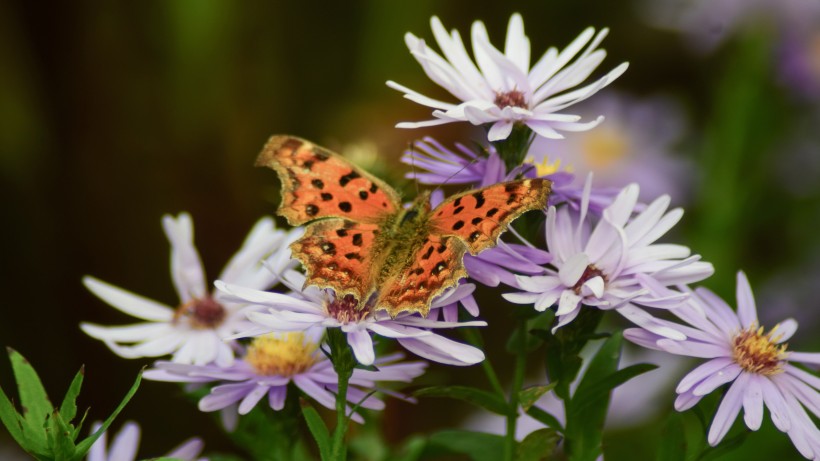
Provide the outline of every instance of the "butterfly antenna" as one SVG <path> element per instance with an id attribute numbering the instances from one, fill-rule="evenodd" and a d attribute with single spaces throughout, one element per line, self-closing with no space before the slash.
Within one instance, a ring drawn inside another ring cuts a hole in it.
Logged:
<path id="1" fill-rule="evenodd" d="M 456 176 L 469 167 L 475 164 L 479 159 L 481 155 L 476 155 L 471 160 L 449 176 L 444 180 L 441 184 L 437 185 L 433 191 L 434 192 L 443 188 L 443 186 L 446 186 L 449 181 Z"/>

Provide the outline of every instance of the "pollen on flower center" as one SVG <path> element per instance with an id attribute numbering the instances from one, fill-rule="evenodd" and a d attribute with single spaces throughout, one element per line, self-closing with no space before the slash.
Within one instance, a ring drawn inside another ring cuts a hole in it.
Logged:
<path id="1" fill-rule="evenodd" d="M 500 93 L 502 92 L 497 93 L 494 102 L 497 106 L 502 108 L 507 107 L 517 107 L 526 108 L 528 107 L 523 93 L 516 90 L 511 91 L 507 92 Z"/>
<path id="2" fill-rule="evenodd" d="M 582 151 L 585 158 L 591 169 L 605 169 L 615 164 L 628 154 L 629 148 L 629 143 L 624 134 L 612 129 L 606 129 L 602 128 L 588 133 L 583 139 L 582 144 Z"/>
<path id="3" fill-rule="evenodd" d="M 365 308 L 361 309 L 358 308 L 358 301 L 353 295 L 347 295 L 340 299 L 336 298 L 333 302 L 328 303 L 326 307 L 328 314 L 333 317 L 342 324 L 353 323 L 360 321 L 369 314 L 369 309 Z"/>
<path id="4" fill-rule="evenodd" d="M 195 329 L 213 329 L 220 325 L 224 320 L 226 316 L 226 312 L 224 307 L 210 297 L 196 298 L 178 307 L 174 315 L 174 321 L 176 322 L 183 318 L 187 320 L 190 326 Z"/>
<path id="5" fill-rule="evenodd" d="M 786 344 L 776 344 L 781 335 L 775 335 L 777 326 L 764 335 L 763 327 L 756 328 L 755 325 L 743 330 L 734 337 L 733 344 L 733 360 L 745 370 L 754 373 L 769 376 L 781 373 L 783 369 L 783 361 L 786 356 Z"/>
<path id="6" fill-rule="evenodd" d="M 589 264 L 581 276 L 576 283 L 572 288 L 576 294 L 580 294 L 582 288 L 585 283 L 589 280 L 596 277 L 601 277 L 606 284 L 607 279 L 604 273 L 599 269 L 593 265 Z"/>
<path id="7" fill-rule="evenodd" d="M 561 159 L 557 159 L 553 162 L 549 162 L 549 157 L 544 156 L 543 160 L 539 163 L 535 163 L 535 158 L 531 156 L 525 159 L 525 163 L 531 165 L 535 168 L 537 177 L 542 177 L 553 174 L 560 171 L 561 163 Z"/>
<path id="8" fill-rule="evenodd" d="M 294 376 L 307 370 L 316 362 L 315 355 L 318 345 L 306 339 L 303 332 L 292 332 L 279 335 L 270 334 L 256 337 L 251 343 L 244 358 L 245 362 L 251 365 L 258 374 L 268 376 Z"/>

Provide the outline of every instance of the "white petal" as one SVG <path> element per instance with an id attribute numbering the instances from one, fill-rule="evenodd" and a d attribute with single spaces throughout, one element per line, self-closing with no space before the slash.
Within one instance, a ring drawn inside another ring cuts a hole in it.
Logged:
<path id="1" fill-rule="evenodd" d="M 160 322 L 167 322 L 173 320 L 174 310 L 167 306 L 133 293 L 114 286 L 90 276 L 83 277 L 84 286 L 102 300 L 119 310 L 130 315 L 144 320 Z"/>
<path id="2" fill-rule="evenodd" d="M 174 284 L 183 303 L 193 298 L 201 298 L 207 296 L 207 289 L 204 271 L 199 255 L 193 243 L 193 225 L 190 215 L 182 212 L 176 219 L 172 216 L 168 215 L 163 216 L 162 222 L 167 237 L 171 245 L 171 271 Z"/>

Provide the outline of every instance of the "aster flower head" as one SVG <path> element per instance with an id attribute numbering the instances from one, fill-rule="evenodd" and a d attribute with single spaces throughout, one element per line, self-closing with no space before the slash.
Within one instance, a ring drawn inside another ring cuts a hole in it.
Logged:
<path id="1" fill-rule="evenodd" d="M 668 196 L 659 197 L 641 212 L 633 216 L 640 188 L 635 183 L 623 189 L 590 231 L 587 212 L 591 181 L 588 180 L 580 212 L 575 217 L 566 206 L 558 210 L 553 206 L 547 211 L 546 238 L 548 249 L 553 258 L 546 275 L 518 276 L 517 280 L 523 291 L 503 295 L 508 301 L 521 304 L 533 304 L 536 309 L 542 311 L 557 303 L 557 329 L 573 320 L 580 312 L 583 305 L 615 310 L 634 323 L 662 335 L 681 336 L 676 330 L 666 328 L 638 306 L 670 308 L 680 304 L 686 296 L 679 293 L 657 296 L 646 287 L 647 281 L 655 281 L 663 286 L 699 281 L 713 274 L 712 264 L 698 261 L 700 256 L 692 256 L 688 247 L 674 244 L 656 244 L 655 242 L 675 225 L 682 216 L 684 210 L 676 209 L 666 212 L 670 201 Z"/>
<path id="2" fill-rule="evenodd" d="M 642 346 L 684 356 L 703 358 L 706 362 L 698 366 L 683 378 L 677 386 L 675 408 L 679 411 L 684 411 L 696 405 L 702 398 L 724 385 L 729 384 L 711 424 L 707 439 L 711 446 L 717 445 L 725 436 L 742 409 L 746 426 L 752 430 L 760 429 L 764 406 L 768 408 L 775 427 L 788 434 L 798 451 L 808 459 L 820 459 L 820 432 L 806 410 L 820 417 L 820 378 L 799 368 L 796 363 L 820 365 L 820 354 L 789 351 L 785 342 L 797 331 L 797 322 L 790 318 L 769 329 L 759 324 L 754 297 L 746 276 L 740 271 L 737 277 L 737 311 L 733 311 L 727 303 L 706 288 L 698 288 L 684 305 L 671 311 L 685 323 L 664 322 L 667 327 L 676 329 L 686 337 L 682 339 L 668 339 L 643 329 L 629 329 L 624 332 L 626 338 Z M 654 286 L 653 290 L 661 293 L 668 290 L 660 286 Z"/>
<path id="3" fill-rule="evenodd" d="M 192 383 L 220 383 L 199 401 L 199 409 L 206 412 L 223 410 L 237 404 L 237 412 L 241 415 L 247 414 L 266 396 L 268 406 L 277 411 L 284 408 L 288 384 L 292 383 L 308 396 L 329 409 L 334 409 L 338 378 L 331 362 L 319 347 L 325 329 L 311 328 L 305 331 L 284 333 L 271 333 L 255 337 L 247 347 L 243 357 L 227 367 L 221 367 L 215 364 L 203 365 L 192 365 L 160 361 L 155 364 L 155 368 L 145 372 L 144 377 L 151 380 Z M 352 404 L 359 404 L 366 409 L 379 410 L 384 409 L 384 401 L 367 394 L 377 388 L 377 382 L 389 381 L 408 382 L 423 373 L 427 364 L 423 362 L 394 363 L 401 359 L 400 353 L 374 360 L 379 369 L 375 370 L 354 369 L 349 381 L 350 385 L 347 391 L 347 399 Z M 363 423 L 361 415 L 353 412 L 352 420 Z"/>
<path id="4" fill-rule="evenodd" d="M 171 269 L 172 279 L 180 300 L 177 307 L 168 306 L 114 286 L 90 276 L 84 278 L 83 283 L 95 295 L 118 310 L 145 321 L 134 325 L 106 327 L 90 323 L 82 323 L 80 328 L 88 335 L 101 340 L 116 354 L 124 358 L 156 357 L 173 354 L 173 362 L 203 364 L 215 361 L 223 365 L 229 364 L 235 356 L 230 344 L 222 339 L 248 327 L 248 323 L 241 311 L 242 304 L 225 300 L 219 292 L 209 292 L 200 257 L 193 243 L 193 222 L 186 212 L 175 218 L 169 215 L 163 217 L 163 227 L 171 245 Z M 221 279 L 261 289 L 270 287 L 278 281 L 277 273 L 294 264 L 291 260 L 288 245 L 300 235 L 302 229 L 295 229 L 287 232 L 276 229 L 272 219 L 264 218 L 256 223 L 238 252 L 232 257 L 220 275 Z"/>
<path id="5" fill-rule="evenodd" d="M 392 81 L 387 82 L 388 86 L 404 93 L 406 98 L 434 109 L 432 121 L 398 123 L 399 128 L 417 128 L 467 120 L 474 125 L 488 125 L 488 141 L 506 140 L 516 123 L 525 125 L 540 136 L 557 139 L 564 137 L 559 131 L 581 131 L 591 129 L 602 121 L 602 116 L 590 121 L 581 121 L 581 117 L 561 112 L 566 108 L 589 97 L 614 80 L 626 70 L 627 64 L 623 63 L 595 82 L 577 89 L 604 59 L 606 52 L 597 48 L 609 31 L 605 28 L 596 34 L 593 28 L 586 29 L 561 52 L 551 47 L 534 65 L 530 67 L 530 42 L 524 31 L 523 20 L 517 12 L 510 19 L 503 53 L 491 44 L 484 24 L 479 21 L 473 23 L 471 34 L 475 63 L 469 55 L 458 32 L 454 30 L 448 33 L 437 16 L 430 19 L 433 33 L 444 56 L 428 48 L 424 40 L 410 33 L 405 34 L 406 44 L 429 78 L 456 97 L 461 103 L 451 103 L 433 99 Z"/>
<path id="6" fill-rule="evenodd" d="M 111 445 L 108 447 L 107 432 L 102 434 L 92 446 L 88 453 L 87 461 L 136 461 L 141 431 L 137 423 L 130 421 L 125 423 L 113 439 Z M 199 457 L 204 445 L 202 440 L 198 438 L 190 438 L 163 457 L 178 459 L 184 461 L 207 461 L 207 459 Z M 91 433 L 95 433 L 103 425 L 96 421 L 92 426 Z"/>
<path id="7" fill-rule="evenodd" d="M 607 122 L 596 129 L 580 133 L 573 133 L 563 140 L 536 138 L 528 151 L 530 161 L 537 165 L 543 162 L 564 164 L 569 171 L 575 173 L 575 186 L 583 186 L 584 179 L 589 172 L 594 172 L 596 188 L 620 188 L 635 181 L 641 185 L 641 201 L 648 201 L 666 193 L 679 200 L 685 195 L 691 167 L 682 157 L 676 156 L 675 147 L 681 140 L 685 131 L 685 118 L 681 109 L 675 100 L 659 96 L 641 99 L 628 95 L 615 92 L 608 92 L 578 105 L 579 115 L 605 114 Z"/>
<path id="8" fill-rule="evenodd" d="M 305 285 L 305 276 L 295 271 L 289 271 L 284 274 L 283 281 L 294 293 L 284 294 L 262 291 L 217 281 L 216 286 L 224 295 L 237 302 L 248 303 L 256 308 L 247 312 L 248 319 L 255 324 L 254 328 L 238 334 L 234 337 L 246 337 L 272 332 L 304 331 L 312 327 L 339 328 L 344 332 L 358 362 L 364 365 L 373 364 L 375 359 L 372 333 L 395 339 L 406 349 L 429 360 L 452 365 L 471 365 L 484 360 L 484 353 L 475 347 L 456 342 L 434 333 L 433 329 L 473 326 L 487 326 L 484 321 L 452 322 L 435 320 L 438 314 L 433 310 L 449 306 L 466 299 L 468 304 L 475 287 L 471 284 L 462 284 L 434 299 L 431 308 L 432 315 L 428 318 L 405 312 L 392 319 L 384 310 L 376 310 L 371 306 L 360 307 L 353 296 L 337 298 L 331 289 L 322 289 Z"/>

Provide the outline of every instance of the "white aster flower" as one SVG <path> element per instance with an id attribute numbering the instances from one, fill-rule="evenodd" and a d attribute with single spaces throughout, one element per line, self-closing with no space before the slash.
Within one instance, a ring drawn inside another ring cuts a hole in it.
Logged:
<path id="1" fill-rule="evenodd" d="M 434 119 L 421 122 L 403 122 L 396 126 L 402 128 L 417 128 L 467 120 L 474 125 L 489 125 L 488 140 L 493 141 L 507 139 L 515 123 L 524 124 L 540 136 L 556 139 L 564 137 L 558 131 L 584 131 L 592 128 L 602 121 L 604 117 L 582 122 L 580 116 L 560 112 L 566 108 L 589 97 L 619 77 L 629 65 L 623 63 L 598 80 L 580 88 L 575 88 L 586 80 L 606 56 L 606 51 L 597 48 L 609 31 L 604 28 L 596 34 L 593 28 L 586 29 L 568 46 L 560 52 L 555 48 L 550 48 L 531 68 L 530 63 L 530 42 L 524 31 L 523 20 L 519 14 L 513 14 L 510 19 L 503 53 L 491 44 L 484 23 L 475 21 L 472 27 L 472 49 L 475 56 L 475 64 L 469 55 L 457 31 L 447 32 L 438 17 L 431 18 L 432 30 L 444 57 L 427 47 L 425 41 L 410 33 L 405 34 L 405 43 L 430 79 L 448 91 L 462 102 L 457 104 L 440 101 L 423 95 L 393 81 L 388 81 L 387 86 L 405 93 L 405 98 L 434 109 Z"/>
<path id="2" fill-rule="evenodd" d="M 358 362 L 364 365 L 372 365 L 375 359 L 372 333 L 395 339 L 407 350 L 427 359 L 441 363 L 460 366 L 478 363 L 485 359 L 483 352 L 472 346 L 456 342 L 434 333 L 431 329 L 473 326 L 487 326 L 485 321 L 453 322 L 434 320 L 439 315 L 431 313 L 430 318 L 424 318 L 417 314 L 402 312 L 394 319 L 385 312 L 359 307 L 355 299 L 349 295 L 341 299 L 336 298 L 332 290 L 310 286 L 304 287 L 305 276 L 295 271 L 289 271 L 284 274 L 283 281 L 294 293 L 284 294 L 263 291 L 217 281 L 215 286 L 232 300 L 248 303 L 257 308 L 247 312 L 248 317 L 256 327 L 234 336 L 239 337 L 255 336 L 272 332 L 304 331 L 314 327 L 339 328 L 344 332 Z M 461 284 L 433 300 L 431 307 L 435 309 L 451 305 L 464 299 L 472 299 L 471 295 L 475 288 L 473 284 Z"/>
<path id="3" fill-rule="evenodd" d="M 567 206 L 557 210 L 553 206 L 547 211 L 546 238 L 548 249 L 553 258 L 550 264 L 552 268 L 546 275 L 526 276 L 518 275 L 517 280 L 524 292 L 504 294 L 505 298 L 514 303 L 533 304 L 536 309 L 542 311 L 557 303 L 556 315 L 559 320 L 556 329 L 572 321 L 580 312 L 582 305 L 593 306 L 602 309 L 614 309 L 634 323 L 656 333 L 682 339 L 679 331 L 663 326 L 636 305 L 660 308 L 676 307 L 687 295 L 676 293 L 658 297 L 646 287 L 647 281 L 655 281 L 664 286 L 695 282 L 710 276 L 714 270 L 712 264 L 699 261 L 699 255 L 691 256 L 689 248 L 681 245 L 653 243 L 680 221 L 684 210 L 677 208 L 666 213 L 670 200 L 668 196 L 661 196 L 633 217 L 639 193 L 638 184 L 629 185 L 620 192 L 611 205 L 607 207 L 591 232 L 587 226 L 587 213 L 591 184 L 589 180 L 586 185 L 579 216 L 576 224 Z"/>
<path id="4" fill-rule="evenodd" d="M 683 340 L 669 339 L 641 329 L 626 329 L 623 335 L 633 342 L 645 347 L 683 356 L 703 358 L 707 360 L 687 374 L 677 385 L 675 407 L 680 412 L 693 407 L 705 396 L 728 384 L 709 430 L 707 438 L 710 445 L 715 446 L 725 437 L 742 408 L 746 426 L 754 432 L 761 427 L 764 414 L 764 407 L 768 408 L 773 423 L 781 431 L 786 432 L 799 452 L 808 459 L 820 459 L 820 432 L 806 410 L 820 418 L 820 378 L 796 365 L 800 363 L 815 367 L 820 363 L 820 354 L 788 351 L 786 343 L 796 331 L 798 326 L 796 320 L 788 319 L 776 325 L 767 332 L 759 323 L 755 300 L 749 283 L 743 272 L 737 274 L 737 312 L 712 292 L 703 288 L 696 289 L 687 303 L 671 311 L 686 324 L 658 320 L 669 327 L 676 329 L 684 336 Z M 654 285 L 653 290 L 662 294 L 670 290 Z"/>
<path id="5" fill-rule="evenodd" d="M 84 277 L 83 282 L 92 293 L 116 309 L 147 322 L 132 325 L 107 327 L 83 322 L 80 327 L 87 334 L 102 341 L 118 355 L 125 358 L 156 357 L 173 354 L 172 361 L 180 363 L 207 364 L 214 361 L 225 366 L 233 362 L 234 354 L 230 344 L 222 339 L 248 327 L 248 323 L 241 311 L 242 304 L 225 300 L 220 293 L 209 291 L 200 257 L 193 243 L 193 223 L 188 213 L 181 213 L 177 218 L 167 215 L 163 217 L 164 230 L 171 244 L 171 269 L 172 279 L 180 300 L 176 308 L 143 297 L 89 276 Z M 278 279 L 277 274 L 294 264 L 291 260 L 288 245 L 301 235 L 301 228 L 287 232 L 276 229 L 272 218 L 263 218 L 256 223 L 240 249 L 230 260 L 220 275 L 221 279 L 261 289 L 271 287 Z"/>

